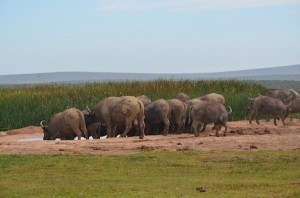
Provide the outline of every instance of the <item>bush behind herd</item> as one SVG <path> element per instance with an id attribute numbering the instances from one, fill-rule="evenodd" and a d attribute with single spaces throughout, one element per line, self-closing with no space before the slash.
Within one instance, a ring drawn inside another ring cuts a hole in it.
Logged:
<path id="1" fill-rule="evenodd" d="M 23 127 L 31 125 L 38 125 L 41 120 L 49 121 L 50 117 L 55 113 L 62 111 L 68 108 L 75 107 L 82 110 L 86 108 L 87 104 L 91 108 L 95 105 L 102 99 L 111 96 L 134 95 L 132 96 L 147 95 L 153 101 L 160 98 L 168 99 L 173 97 L 180 92 L 184 92 L 192 98 L 201 96 L 209 93 L 214 92 L 224 95 L 226 100 L 226 104 L 232 106 L 233 112 L 230 120 L 239 120 L 248 118 L 246 110 L 248 97 L 255 97 L 266 88 L 259 84 L 251 83 L 243 81 L 236 81 L 232 80 L 224 81 L 173 81 L 160 80 L 148 82 L 115 82 L 72 85 L 43 85 L 27 86 L 12 88 L 0 88 L 0 130 L 6 130 Z"/>

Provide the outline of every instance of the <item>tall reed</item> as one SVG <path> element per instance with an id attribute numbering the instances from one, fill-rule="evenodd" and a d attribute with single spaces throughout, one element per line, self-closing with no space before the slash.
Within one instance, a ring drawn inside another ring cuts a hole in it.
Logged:
<path id="1" fill-rule="evenodd" d="M 74 85 L 47 85 L 27 86 L 12 88 L 0 88 L 0 130 L 6 130 L 24 127 L 30 125 L 38 125 L 41 120 L 49 121 L 50 117 L 55 113 L 62 111 L 68 108 L 75 107 L 82 110 L 88 105 L 91 109 L 95 105 L 102 99 L 111 96 L 131 95 L 136 96 L 144 94 L 148 96 L 153 100 L 160 98 L 168 99 L 174 97 L 177 93 L 182 92 L 186 93 L 192 98 L 201 96 L 213 92 L 225 95 L 226 103 L 232 107 L 233 113 L 230 120 L 239 120 L 247 118 L 246 115 L 247 97 L 253 97 L 258 95 L 265 87 L 261 85 L 240 81 L 228 80 L 230 81 L 175 81 L 159 80 L 148 82 L 119 82 L 97 83 Z"/>

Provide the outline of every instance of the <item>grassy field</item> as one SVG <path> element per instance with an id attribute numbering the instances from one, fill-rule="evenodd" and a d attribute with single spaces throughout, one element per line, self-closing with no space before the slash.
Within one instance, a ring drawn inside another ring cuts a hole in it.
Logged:
<path id="1" fill-rule="evenodd" d="M 247 97 L 256 97 L 265 87 L 258 84 L 239 81 L 170 81 L 160 80 L 162 81 L 144 82 L 122 82 L 75 85 L 47 85 L 29 86 L 10 88 L 0 88 L 0 131 L 23 127 L 31 125 L 39 125 L 40 120 L 49 120 L 53 114 L 64 110 L 73 107 L 83 110 L 87 105 L 91 108 L 95 105 L 102 99 L 109 96 L 131 95 L 136 96 L 144 94 L 148 96 L 153 100 L 160 98 L 168 99 L 174 97 L 177 93 L 182 92 L 186 93 L 192 98 L 201 96 L 213 92 L 219 93 L 225 95 L 226 103 L 232 107 L 233 113 L 230 119 L 235 120 L 246 119 L 246 113 Z"/>
<path id="2" fill-rule="evenodd" d="M 0 197 L 131 197 L 240 197 L 300 197 L 300 151 L 223 151 L 214 152 L 196 151 L 178 151 L 174 152 L 149 152 L 137 154 L 125 155 L 96 156 L 92 155 L 27 155 L 23 156 L 13 155 L 0 155 Z M 207 192 L 200 192 L 195 189 L 203 186 Z"/>

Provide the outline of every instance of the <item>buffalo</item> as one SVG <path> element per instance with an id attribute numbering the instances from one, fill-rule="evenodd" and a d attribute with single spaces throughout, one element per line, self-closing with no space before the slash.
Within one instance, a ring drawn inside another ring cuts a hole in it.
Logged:
<path id="1" fill-rule="evenodd" d="M 280 118 L 284 126 L 285 126 L 285 124 L 284 120 L 287 113 L 288 107 L 281 100 L 274 98 L 266 96 L 259 96 L 255 98 L 248 98 L 248 108 L 250 112 L 250 116 L 249 123 L 252 124 L 252 120 L 255 116 L 256 120 L 256 123 L 259 124 L 259 122 L 258 118 L 260 113 L 267 115 L 270 115 L 274 117 L 274 125 L 277 126 L 276 119 Z"/>
<path id="2" fill-rule="evenodd" d="M 291 119 L 292 121 L 292 113 L 300 113 L 300 96 L 299 96 L 297 97 L 292 100 L 291 101 L 289 105 L 288 106 L 288 112 L 291 113 L 290 121 Z"/>
<path id="3" fill-rule="evenodd" d="M 192 129 L 196 137 L 199 136 L 199 132 L 203 123 L 203 127 L 201 131 L 202 133 L 205 129 L 207 124 L 211 124 L 212 122 L 214 125 L 214 129 L 216 130 L 216 134 L 217 138 L 219 135 L 219 131 L 223 125 L 225 127 L 224 136 L 226 136 L 227 128 L 227 123 L 229 115 L 233 112 L 230 106 L 228 106 L 230 110 L 228 112 L 225 106 L 222 103 L 208 102 L 204 104 L 199 103 L 192 106 L 190 112 L 190 116 L 192 120 Z"/>
<path id="4" fill-rule="evenodd" d="M 208 103 L 206 102 L 208 101 L 201 100 L 197 98 L 193 99 L 192 99 L 185 102 L 187 110 L 186 113 L 185 131 L 189 133 L 192 132 L 191 124 L 192 122 L 191 123 L 192 118 L 190 116 L 190 110 L 192 106 L 199 103 L 204 104 Z"/>
<path id="5" fill-rule="evenodd" d="M 174 132 L 178 133 L 182 130 L 185 124 L 186 118 L 186 114 L 187 108 L 185 103 L 178 99 L 169 99 L 168 101 L 171 107 L 170 123 L 170 131 L 176 133 Z"/>
<path id="6" fill-rule="evenodd" d="M 54 139 L 59 138 L 62 140 L 73 140 L 77 136 L 79 140 L 80 140 L 82 136 L 88 139 L 88 136 L 84 117 L 83 113 L 79 110 L 75 108 L 71 108 L 61 112 L 60 112 L 52 116 L 50 120 L 48 125 L 46 126 L 43 125 L 43 121 L 42 120 L 40 124 L 43 130 L 44 134 L 43 140 L 56 140 Z"/>
<path id="7" fill-rule="evenodd" d="M 92 111 L 92 115 L 97 122 L 105 124 L 107 132 L 107 137 L 110 138 L 115 137 L 115 133 L 118 126 L 125 126 L 123 131 L 120 137 L 126 137 L 127 133 L 131 130 L 135 118 L 139 126 L 140 134 L 140 139 L 143 139 L 145 126 L 144 119 L 144 104 L 134 96 L 122 96 L 120 97 L 109 97 L 102 100 L 98 103 Z"/>
<path id="8" fill-rule="evenodd" d="M 300 96 L 299 93 L 292 89 L 268 89 L 259 94 L 265 96 L 266 96 L 278 99 L 287 104 L 292 100 L 298 96 Z"/>
<path id="9" fill-rule="evenodd" d="M 169 119 L 171 111 L 171 108 L 170 103 L 163 99 L 158 99 L 145 107 L 145 113 L 146 133 L 149 134 L 158 134 L 159 127 L 162 126 L 163 128 L 163 135 L 167 135 L 169 129 L 170 123 Z"/>
<path id="10" fill-rule="evenodd" d="M 183 93 L 178 93 L 174 98 L 174 99 L 178 99 L 184 102 L 188 101 L 189 99 L 190 101 L 190 98 L 187 94 Z"/>
<path id="11" fill-rule="evenodd" d="M 225 105 L 225 99 L 223 95 L 215 93 L 211 93 L 209 94 L 208 94 L 204 96 L 198 97 L 198 99 L 210 102 L 221 103 Z"/>
<path id="12" fill-rule="evenodd" d="M 100 139 L 100 131 L 101 123 L 96 120 L 94 116 L 91 116 L 92 112 L 88 107 L 86 109 L 82 111 L 82 112 L 84 116 L 87 130 L 88 136 L 88 137 L 92 136 L 94 140 L 95 139 Z"/>

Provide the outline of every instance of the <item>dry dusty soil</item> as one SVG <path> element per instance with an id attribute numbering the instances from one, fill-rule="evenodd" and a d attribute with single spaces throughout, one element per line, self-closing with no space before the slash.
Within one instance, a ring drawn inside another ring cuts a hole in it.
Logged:
<path id="1" fill-rule="evenodd" d="M 178 135 L 171 134 L 167 136 L 158 135 L 154 136 L 146 136 L 141 141 L 138 137 L 105 139 L 91 140 L 85 140 L 63 141 L 59 140 L 51 141 L 42 141 L 43 133 L 40 127 L 32 126 L 27 127 L 4 132 L 0 132 L 0 154 L 55 154 L 64 153 L 87 154 L 114 154 L 133 153 L 151 151 L 161 151 L 165 150 L 169 151 L 182 150 L 267 150 L 300 150 L 300 121 L 295 119 L 291 121 L 286 120 L 287 126 L 283 126 L 281 122 L 278 122 L 278 126 L 274 126 L 272 122 L 261 121 L 260 126 L 255 123 L 251 124 L 247 121 L 228 122 L 228 132 L 225 138 L 221 133 L 221 137 L 216 137 L 211 125 L 208 126 L 205 132 L 201 133 L 200 137 L 196 137 L 192 134 L 185 133 Z"/>

